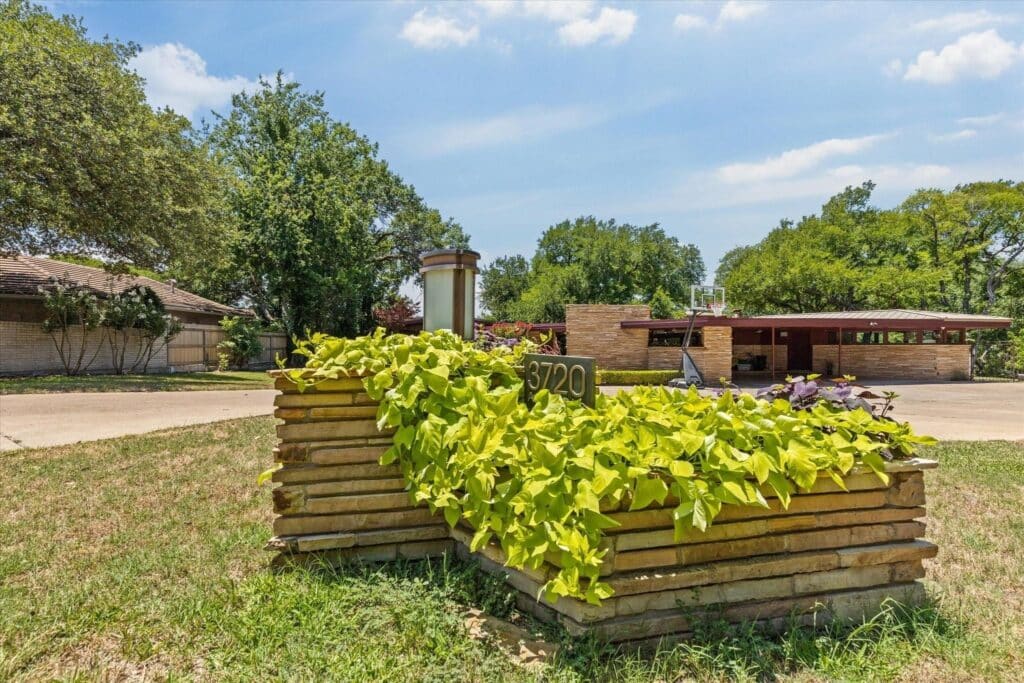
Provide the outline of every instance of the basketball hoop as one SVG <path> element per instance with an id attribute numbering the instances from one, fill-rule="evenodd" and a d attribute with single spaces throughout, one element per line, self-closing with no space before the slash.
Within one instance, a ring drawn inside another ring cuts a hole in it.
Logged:
<path id="1" fill-rule="evenodd" d="M 709 285 L 691 285 L 691 297 L 690 308 L 691 312 L 701 313 L 705 313 L 709 312 L 716 317 L 722 316 L 726 307 L 725 291 L 724 287 Z"/>

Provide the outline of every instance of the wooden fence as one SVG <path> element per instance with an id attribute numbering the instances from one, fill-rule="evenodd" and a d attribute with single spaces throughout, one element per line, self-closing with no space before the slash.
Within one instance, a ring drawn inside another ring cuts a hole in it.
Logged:
<path id="1" fill-rule="evenodd" d="M 217 367 L 219 351 L 217 345 L 227 337 L 219 326 L 189 324 L 168 345 L 168 367 L 176 371 L 213 369 Z M 250 360 L 250 367 L 272 367 L 278 355 L 285 356 L 287 346 L 287 335 L 279 332 L 267 332 L 260 335 L 262 352 L 258 358 Z"/>

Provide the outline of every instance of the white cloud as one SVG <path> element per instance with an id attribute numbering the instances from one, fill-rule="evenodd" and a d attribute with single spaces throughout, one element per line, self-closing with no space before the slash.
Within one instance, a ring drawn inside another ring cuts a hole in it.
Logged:
<path id="1" fill-rule="evenodd" d="M 977 135 L 977 131 L 973 129 L 963 129 L 961 130 L 944 134 L 929 135 L 929 139 L 934 142 L 949 142 L 973 138 Z"/>
<path id="2" fill-rule="evenodd" d="M 958 12 L 916 22 L 911 25 L 911 30 L 921 32 L 960 32 L 989 25 L 1014 22 L 1017 18 L 1007 15 L 1001 15 L 992 13 L 983 9 L 969 12 Z"/>
<path id="3" fill-rule="evenodd" d="M 594 0 L 525 0 L 522 4 L 523 12 L 526 16 L 537 17 L 556 23 L 566 23 L 585 18 L 590 14 L 595 5 Z"/>
<path id="4" fill-rule="evenodd" d="M 537 20 L 559 24 L 558 33 L 562 44 L 573 46 L 584 46 L 600 42 L 611 45 L 622 43 L 632 35 L 637 19 L 636 12 L 606 6 L 597 11 L 598 7 L 596 0 L 475 0 L 475 6 L 482 9 L 488 19 L 518 19 Z"/>
<path id="5" fill-rule="evenodd" d="M 768 3 L 754 0 L 730 0 L 721 6 L 714 23 L 700 15 L 681 13 L 674 18 L 673 25 L 676 31 L 683 32 L 698 29 L 710 29 L 719 30 L 729 23 L 742 22 L 762 13 L 768 9 Z"/>
<path id="6" fill-rule="evenodd" d="M 751 0 L 728 0 L 721 8 L 718 15 L 717 23 L 722 24 L 729 22 L 737 22 L 744 21 L 767 10 L 767 3 Z"/>
<path id="7" fill-rule="evenodd" d="M 168 106 L 180 114 L 191 118 L 198 110 L 216 108 L 229 103 L 232 95 L 243 90 L 254 90 L 259 84 L 242 76 L 224 78 L 208 74 L 206 63 L 198 53 L 179 43 L 166 43 L 147 47 L 130 61 L 129 66 L 147 81 L 145 90 L 149 103 L 156 107 Z"/>
<path id="8" fill-rule="evenodd" d="M 430 147 L 427 153 L 438 154 L 461 150 L 493 146 L 515 142 L 522 142 L 597 124 L 606 119 L 607 115 L 599 114 L 592 108 L 570 106 L 556 108 L 532 107 L 479 120 L 466 120 L 445 126 L 428 136 Z"/>
<path id="9" fill-rule="evenodd" d="M 674 18 L 673 27 L 679 32 L 695 29 L 707 28 L 709 24 L 707 20 L 701 16 L 688 14 L 679 14 Z"/>
<path id="10" fill-rule="evenodd" d="M 428 16 L 423 8 L 415 14 L 403 25 L 400 36 L 418 48 L 431 49 L 437 49 L 453 46 L 463 47 L 479 39 L 479 26 L 465 26 L 453 19 L 439 16 Z"/>
<path id="11" fill-rule="evenodd" d="M 583 46 L 592 44 L 603 39 L 608 44 L 614 45 L 619 44 L 627 40 L 634 30 L 637 18 L 633 11 L 603 7 L 595 18 L 580 18 L 566 24 L 559 28 L 559 35 L 563 43 L 572 46 Z"/>
<path id="12" fill-rule="evenodd" d="M 738 191 L 735 185 L 722 182 L 712 174 L 702 173 L 691 174 L 669 192 L 647 199 L 643 205 L 644 209 L 656 211 L 689 210 L 703 210 L 759 204 L 777 204 L 785 201 L 812 198 L 823 201 L 849 186 L 856 186 L 869 179 L 887 191 L 908 192 L 919 188 L 952 184 L 955 174 L 948 165 L 904 163 L 887 165 L 843 165 L 798 177 L 751 182 Z"/>
<path id="13" fill-rule="evenodd" d="M 889 61 L 882 69 L 883 73 L 887 76 L 892 77 L 896 77 L 902 74 L 903 70 L 903 62 L 897 58 Z"/>
<path id="14" fill-rule="evenodd" d="M 983 116 L 965 117 L 957 119 L 958 124 L 969 126 L 987 126 L 992 125 L 1001 121 L 1006 117 L 1004 112 Z"/>
<path id="15" fill-rule="evenodd" d="M 795 176 L 818 165 L 827 159 L 834 156 L 855 154 L 890 136 L 886 135 L 871 135 L 855 138 L 836 138 L 823 141 L 804 147 L 786 151 L 775 157 L 771 157 L 759 162 L 747 162 L 730 164 L 720 167 L 716 172 L 716 177 L 723 182 L 732 184 L 757 182 Z"/>
<path id="16" fill-rule="evenodd" d="M 966 34 L 953 43 L 945 46 L 937 53 L 933 50 L 922 51 L 917 57 L 915 62 L 909 65 L 904 75 L 905 81 L 920 80 L 935 84 L 944 84 L 953 82 L 961 78 L 974 77 L 988 79 L 996 78 L 1024 56 L 1024 46 L 1018 46 L 1001 38 L 995 30 Z"/>

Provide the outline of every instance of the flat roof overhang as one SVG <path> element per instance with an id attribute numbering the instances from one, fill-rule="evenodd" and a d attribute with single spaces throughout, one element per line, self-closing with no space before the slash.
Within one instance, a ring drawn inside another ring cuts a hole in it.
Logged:
<path id="1" fill-rule="evenodd" d="M 530 331 L 541 331 L 566 332 L 566 323 L 530 323 Z"/>
<path id="2" fill-rule="evenodd" d="M 940 319 L 859 318 L 755 317 L 732 318 L 724 317 L 698 316 L 693 323 L 696 328 L 705 326 L 756 329 L 760 328 L 805 329 L 897 330 L 972 329 L 989 329 L 1008 328 L 1012 322 L 1008 319 L 989 316 L 985 317 L 957 319 Z M 625 329 L 674 329 L 685 328 L 690 324 L 688 319 L 669 320 L 637 320 L 623 321 L 619 324 Z"/>

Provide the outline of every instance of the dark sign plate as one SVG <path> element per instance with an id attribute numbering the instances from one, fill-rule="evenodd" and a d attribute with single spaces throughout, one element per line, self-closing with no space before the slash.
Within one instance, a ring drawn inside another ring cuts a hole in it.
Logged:
<path id="1" fill-rule="evenodd" d="M 533 395 L 542 389 L 546 389 L 552 393 L 561 395 L 567 399 L 580 400 L 593 408 L 595 395 L 595 362 L 593 358 L 536 354 L 525 354 L 524 362 L 525 401 L 532 402 Z"/>

